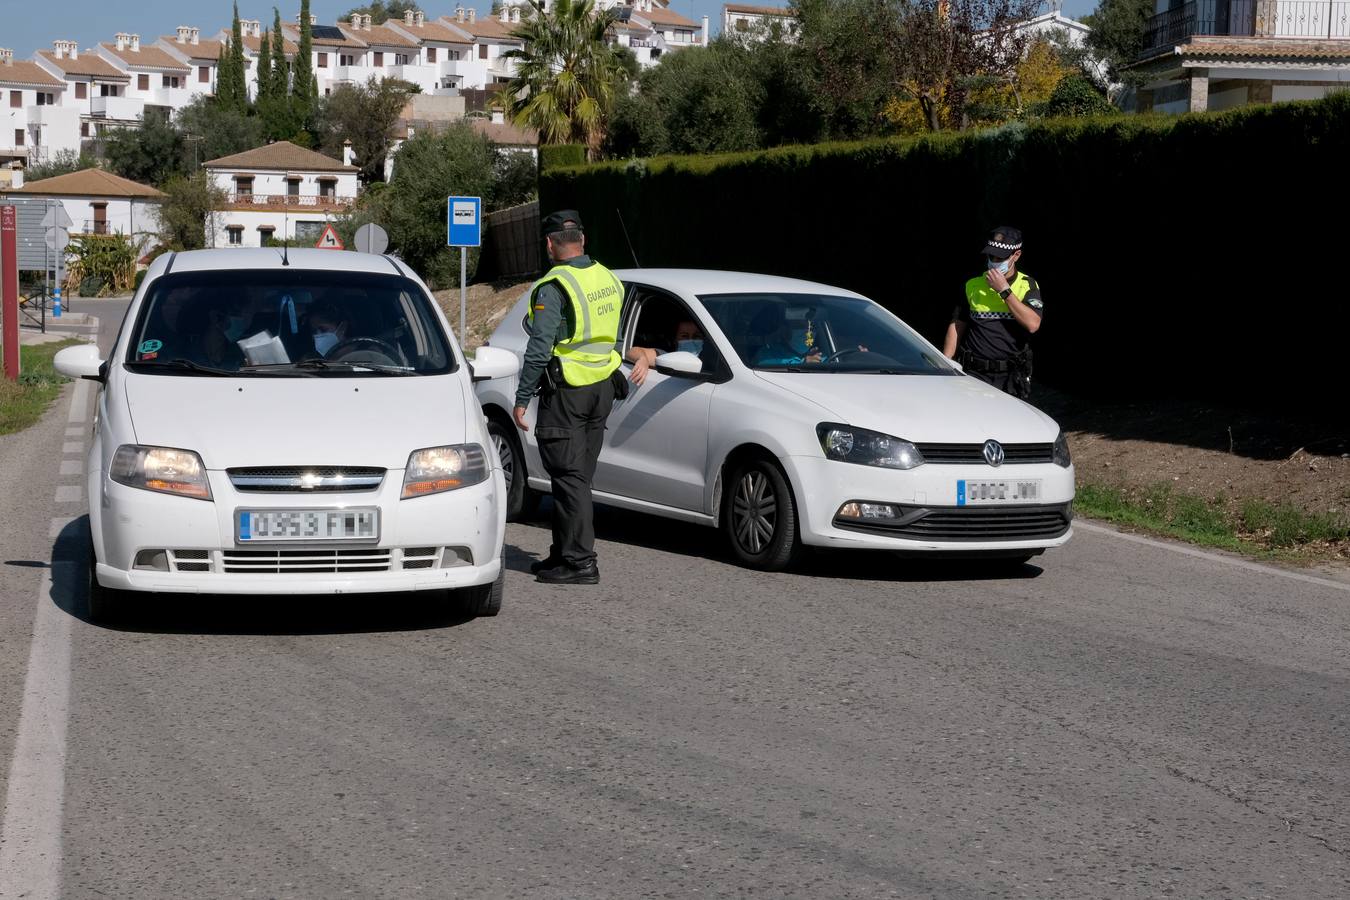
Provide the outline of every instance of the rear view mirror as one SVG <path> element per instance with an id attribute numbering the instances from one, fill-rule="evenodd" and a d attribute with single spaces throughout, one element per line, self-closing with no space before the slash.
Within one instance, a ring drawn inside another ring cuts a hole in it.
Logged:
<path id="1" fill-rule="evenodd" d="M 511 376 L 519 373 L 520 363 L 515 354 L 504 349 L 487 346 L 481 346 L 476 352 L 475 356 L 469 363 L 474 382 L 483 381 Z"/>
<path id="2" fill-rule="evenodd" d="M 99 355 L 99 348 L 94 344 L 83 344 L 58 351 L 53 360 L 53 365 L 60 374 L 68 377 L 101 380 L 101 369 L 103 362 Z"/>
<path id="3" fill-rule="evenodd" d="M 656 356 L 655 369 L 663 374 L 676 376 L 699 375 L 702 371 L 702 362 L 699 356 L 689 352 L 677 351 Z"/>

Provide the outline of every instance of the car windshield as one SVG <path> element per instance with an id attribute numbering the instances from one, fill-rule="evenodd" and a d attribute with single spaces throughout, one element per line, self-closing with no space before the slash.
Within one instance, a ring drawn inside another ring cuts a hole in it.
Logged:
<path id="1" fill-rule="evenodd" d="M 701 300 L 744 364 L 755 370 L 836 373 L 872 373 L 930 375 L 958 375 L 943 357 L 879 305 L 863 298 L 791 293 L 738 293 L 701 296 Z"/>
<path id="2" fill-rule="evenodd" d="M 425 291 L 414 281 L 397 274 L 301 269 L 178 272 L 157 279 L 150 287 L 134 325 L 126 365 L 139 372 L 217 377 L 358 377 L 444 374 L 455 370 L 455 359 Z"/>

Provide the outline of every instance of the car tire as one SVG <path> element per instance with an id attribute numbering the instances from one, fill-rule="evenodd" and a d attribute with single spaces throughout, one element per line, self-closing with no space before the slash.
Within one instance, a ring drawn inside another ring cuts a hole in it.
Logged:
<path id="1" fill-rule="evenodd" d="M 90 622 L 99 623 L 109 623 L 117 620 L 121 613 L 125 611 L 127 592 L 99 585 L 96 573 L 96 555 L 91 543 L 88 554 L 87 581 L 87 617 Z"/>
<path id="2" fill-rule="evenodd" d="M 732 467 L 722 515 L 723 530 L 737 559 L 746 566 L 765 571 L 778 571 L 788 567 L 800 549 L 795 501 L 786 478 L 776 463 L 765 458 L 749 458 Z"/>
<path id="3" fill-rule="evenodd" d="M 506 485 L 508 521 L 520 521 L 531 516 L 538 505 L 538 493 L 529 488 L 521 443 L 514 427 L 503 423 L 495 418 L 488 418 L 489 435 L 502 466 Z"/>
<path id="4" fill-rule="evenodd" d="M 500 612 L 504 590 L 506 568 L 504 562 L 498 577 L 492 583 L 461 589 L 457 592 L 463 612 L 470 617 L 494 617 Z"/>

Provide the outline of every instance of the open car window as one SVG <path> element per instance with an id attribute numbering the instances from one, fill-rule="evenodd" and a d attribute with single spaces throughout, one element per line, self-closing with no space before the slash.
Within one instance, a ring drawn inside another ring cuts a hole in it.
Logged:
<path id="1" fill-rule="evenodd" d="M 634 346 L 656 350 L 659 355 L 680 350 L 692 352 L 701 359 L 703 375 L 717 376 L 726 372 L 727 368 L 713 341 L 705 334 L 702 326 L 686 304 L 674 296 L 663 291 L 637 284 L 633 290 L 629 300 L 636 315 L 631 328 L 626 330 L 625 351 Z"/>
<path id="2" fill-rule="evenodd" d="M 824 295 L 767 292 L 705 295 L 699 298 L 745 365 L 756 370 L 941 375 L 960 374 L 948 361 L 879 305 L 861 298 Z"/>
<path id="3" fill-rule="evenodd" d="M 304 374 L 316 376 L 435 375 L 455 371 L 455 358 L 427 294 L 417 283 L 400 275 L 302 269 L 179 272 L 157 279 L 149 289 L 134 324 L 125 363 L 138 372 L 251 376 Z"/>

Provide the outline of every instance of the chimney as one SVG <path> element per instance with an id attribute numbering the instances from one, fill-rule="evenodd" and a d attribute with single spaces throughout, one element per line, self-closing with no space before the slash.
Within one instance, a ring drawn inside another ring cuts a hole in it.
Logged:
<path id="1" fill-rule="evenodd" d="M 55 40 L 53 43 L 53 58 L 60 59 L 64 57 L 65 42 L 60 40 Z"/>
<path id="2" fill-rule="evenodd" d="M 705 14 L 702 18 L 702 25 L 701 44 L 706 47 L 708 44 L 709 22 L 709 17 Z"/>
<path id="3" fill-rule="evenodd" d="M 127 33 L 121 32 L 115 34 L 115 46 L 118 51 L 125 51 L 130 37 Z"/>
<path id="4" fill-rule="evenodd" d="M 310 26 L 314 26 L 318 24 L 317 19 L 317 14 L 310 14 Z"/>
<path id="5" fill-rule="evenodd" d="M 131 34 L 129 37 L 129 47 L 132 52 L 139 52 L 140 48 L 140 38 L 139 34 Z"/>
<path id="6" fill-rule="evenodd" d="M 354 165 L 354 156 L 351 140 L 344 140 L 343 149 L 343 165 L 350 166 Z"/>
<path id="7" fill-rule="evenodd" d="M 510 10 L 507 6 L 503 5 L 500 11 L 500 21 L 504 23 L 509 23 L 510 19 Z"/>
<path id="8" fill-rule="evenodd" d="M 362 14 L 362 29 L 366 31 L 370 31 L 372 27 L 372 17 L 368 14 Z"/>
<path id="9" fill-rule="evenodd" d="M 182 25 L 176 27 L 176 43 L 181 45 L 189 43 L 191 28 L 187 26 L 180 26 Z"/>
<path id="10" fill-rule="evenodd" d="M 405 26 L 414 26 L 414 11 L 410 9 L 404 11 L 404 22 Z"/>
<path id="11" fill-rule="evenodd" d="M 24 172 L 22 162 L 18 160 L 11 162 L 11 188 L 16 190 L 24 187 Z"/>
<path id="12" fill-rule="evenodd" d="M 74 41 L 66 41 L 67 55 L 70 59 L 75 60 L 79 58 L 79 54 L 78 43 Z"/>
<path id="13" fill-rule="evenodd" d="M 512 23 L 519 23 L 521 19 L 520 7 L 516 6 L 511 8 L 511 19 Z"/>
<path id="14" fill-rule="evenodd" d="M 414 22 L 417 27 L 423 27 L 425 23 L 425 13 L 419 9 L 414 12 Z"/>
<path id="15" fill-rule="evenodd" d="M 6 48 L 0 48 L 0 64 L 7 66 L 12 66 L 13 62 L 13 53 L 12 49 Z"/>
<path id="16" fill-rule="evenodd" d="M 472 24 L 476 22 L 476 8 L 469 8 L 467 14 L 468 22 Z"/>
<path id="17" fill-rule="evenodd" d="M 199 45 L 200 33 L 200 29 L 197 27 L 191 27 L 190 43 L 193 45 Z"/>
<path id="18" fill-rule="evenodd" d="M 360 31 L 362 26 L 362 17 L 360 13 L 353 13 L 351 17 L 351 28 L 356 31 Z"/>

